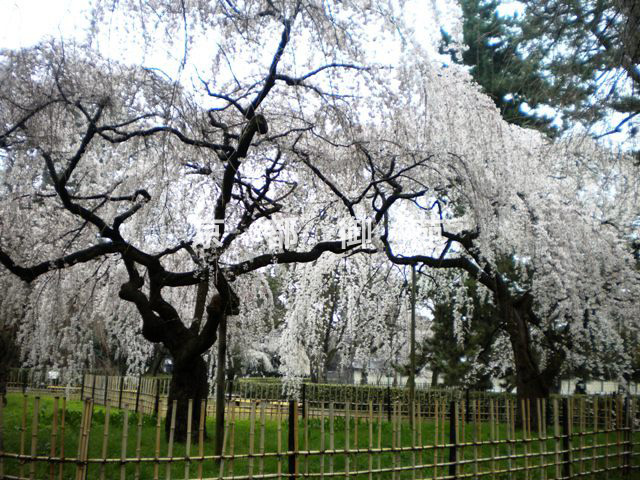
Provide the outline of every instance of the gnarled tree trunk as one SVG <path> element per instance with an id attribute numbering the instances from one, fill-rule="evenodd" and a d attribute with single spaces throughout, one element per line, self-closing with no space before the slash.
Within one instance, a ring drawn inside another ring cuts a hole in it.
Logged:
<path id="1" fill-rule="evenodd" d="M 531 326 L 540 324 L 532 309 L 532 298 L 528 293 L 519 298 L 515 299 L 507 292 L 501 291 L 496 296 L 498 310 L 510 340 L 514 356 L 515 374 L 515 380 L 517 391 L 519 415 L 522 419 L 522 406 L 523 400 L 528 407 L 532 426 L 537 424 L 537 400 L 548 398 L 560 369 L 565 353 L 562 345 L 548 352 L 548 358 L 544 370 L 541 366 L 540 353 L 535 351 L 531 338 Z"/>
<path id="2" fill-rule="evenodd" d="M 228 314 L 238 314 L 239 300 L 221 273 L 216 276 L 216 287 L 218 291 L 207 304 L 208 279 L 204 279 L 198 285 L 195 315 L 190 327 L 186 327 L 175 308 L 165 300 L 161 294 L 160 282 L 151 274 L 148 295 L 142 291 L 143 279 L 131 264 L 127 263 L 130 280 L 122 285 L 119 294 L 121 298 L 135 304 L 143 319 L 142 333 L 146 340 L 164 345 L 169 351 L 173 359 L 174 365 L 170 388 L 168 413 L 165 424 L 165 431 L 168 438 L 172 429 L 173 402 L 176 401 L 176 414 L 174 427 L 174 441 L 183 442 L 187 439 L 188 426 L 188 400 L 193 400 L 193 412 L 191 420 L 191 428 L 193 439 L 197 438 L 199 426 L 201 401 L 208 396 L 207 368 L 202 356 L 216 341 L 219 323 Z M 202 323 L 206 304 L 206 322 Z"/>

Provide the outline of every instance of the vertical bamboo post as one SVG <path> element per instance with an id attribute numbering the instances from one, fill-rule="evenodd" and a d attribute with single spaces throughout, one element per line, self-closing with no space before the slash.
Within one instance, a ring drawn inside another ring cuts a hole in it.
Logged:
<path id="1" fill-rule="evenodd" d="M 334 441 L 335 441 L 333 425 L 334 420 L 333 401 L 329 405 L 329 450 L 331 451 L 331 455 L 329 455 L 329 474 L 333 475 L 333 460 L 335 449 L 335 445 Z"/>
<path id="2" fill-rule="evenodd" d="M 496 429 L 495 406 L 493 398 L 489 398 L 489 422 L 490 430 L 491 456 L 491 473 L 495 472 L 495 468 L 496 448 L 495 444 L 496 440 L 495 431 Z"/>
<path id="3" fill-rule="evenodd" d="M 377 447 L 379 451 L 377 458 L 377 469 L 380 470 L 381 468 L 381 459 L 382 455 L 381 451 L 382 447 L 382 424 L 383 408 L 383 404 L 380 400 L 378 407 L 377 431 Z M 378 477 L 379 479 L 381 475 L 379 472 Z"/>
<path id="4" fill-rule="evenodd" d="M 154 474 L 154 480 L 158 480 L 159 476 L 159 467 L 160 449 L 161 427 L 161 419 L 159 415 L 156 416 L 155 445 L 155 451 Z"/>
<path id="5" fill-rule="evenodd" d="M 298 406 L 297 401 L 291 400 L 289 403 L 289 412 L 288 435 L 288 449 L 289 453 L 288 462 L 288 474 L 290 479 L 296 479 L 298 476 L 297 451 L 298 453 Z"/>
<path id="6" fill-rule="evenodd" d="M 628 396 L 626 400 L 626 411 L 625 420 L 627 431 L 627 453 L 625 462 L 626 466 L 626 472 L 628 473 L 631 471 L 633 455 L 634 424 L 635 416 L 635 399 Z"/>
<path id="7" fill-rule="evenodd" d="M 310 450 L 309 437 L 309 428 L 308 423 L 309 417 L 308 406 L 304 406 L 307 410 L 304 419 L 304 447 L 307 452 L 311 451 Z M 308 453 L 304 456 L 305 476 L 309 474 L 309 457 Z"/>
<path id="8" fill-rule="evenodd" d="M 561 478 L 560 463 L 560 453 L 561 443 L 559 421 L 559 412 L 558 399 L 554 397 L 553 402 L 554 431 L 555 441 L 555 478 Z"/>
<path id="9" fill-rule="evenodd" d="M 532 418 L 531 411 L 532 406 L 531 405 L 531 399 L 527 397 L 526 402 L 526 408 L 527 412 L 526 417 L 527 421 L 526 426 L 527 424 L 527 435 L 528 443 L 532 440 L 531 419 Z"/>
<path id="10" fill-rule="evenodd" d="M 307 417 L 307 406 L 306 389 L 307 385 L 303 381 L 302 386 L 302 396 L 301 400 L 302 404 L 302 415 L 305 420 Z"/>
<path id="11" fill-rule="evenodd" d="M 605 471 L 606 478 L 609 478 L 609 459 L 610 455 L 609 446 L 611 430 L 613 429 L 613 416 L 612 412 L 613 408 L 613 403 L 612 399 L 608 398 L 605 401 L 605 406 L 606 406 L 604 419 L 605 421 L 606 438 L 605 455 L 605 463 L 606 473 Z"/>
<path id="12" fill-rule="evenodd" d="M 585 401 L 583 397 L 579 401 L 579 435 L 580 443 L 579 441 L 580 457 L 580 475 L 582 478 L 585 474 L 584 461 L 585 452 L 584 454 L 585 440 L 585 432 L 586 428 L 585 421 Z"/>
<path id="13" fill-rule="evenodd" d="M 229 429 L 230 422 L 229 415 L 225 415 L 223 432 L 221 449 L 219 455 L 220 455 L 219 460 L 219 478 L 223 478 L 224 476 L 225 459 L 223 458 L 227 449 L 227 441 L 229 434 L 230 427 Z M 214 455 L 218 455 L 218 446 L 214 444 Z M 218 442 L 214 438 L 214 442 Z M 217 422 L 217 415 L 216 420 Z"/>
<path id="14" fill-rule="evenodd" d="M 230 402 L 230 417 L 231 415 L 230 424 L 230 431 L 229 444 L 230 450 L 229 473 L 232 477 L 234 474 L 234 465 L 235 461 L 234 457 L 235 449 L 235 440 L 236 410 L 236 406 L 235 402 Z"/>
<path id="15" fill-rule="evenodd" d="M 277 416 L 277 449 L 278 457 L 277 455 L 278 460 L 277 465 L 278 480 L 282 479 L 282 427 L 281 410 L 278 405 Z"/>
<path id="16" fill-rule="evenodd" d="M 64 434 L 65 430 L 66 408 L 66 399 L 64 396 L 62 399 L 62 412 L 60 426 L 60 457 L 61 461 L 59 467 L 59 479 L 62 480 L 63 476 L 64 464 L 65 455 Z"/>
<path id="17" fill-rule="evenodd" d="M 615 399 L 615 408 L 616 418 L 615 422 L 616 438 L 617 464 L 619 470 L 622 466 L 623 459 L 622 452 L 622 431 L 623 419 L 622 404 L 621 397 L 618 395 Z"/>
<path id="18" fill-rule="evenodd" d="M 529 479 L 528 447 L 527 428 L 527 406 L 526 402 L 528 399 L 521 398 L 521 406 L 522 434 L 522 439 L 524 455 L 524 466 L 525 480 Z"/>
<path id="19" fill-rule="evenodd" d="M 155 390 L 154 395 L 155 393 L 154 402 L 154 414 L 155 416 L 159 416 L 159 412 L 160 392 L 160 382 L 158 378 L 154 378 L 153 381 L 153 386 L 155 386 Z"/>
<path id="20" fill-rule="evenodd" d="M 418 401 L 417 406 L 417 429 L 418 435 L 419 457 L 419 465 L 422 467 L 419 469 L 419 473 L 423 477 L 425 472 L 424 469 L 424 458 L 423 453 L 424 449 L 423 440 L 423 430 L 422 413 L 421 409 L 422 407 L 420 401 Z"/>
<path id="21" fill-rule="evenodd" d="M 199 458 L 198 469 L 198 479 L 202 480 L 203 472 L 204 450 L 204 438 L 206 415 L 206 399 L 201 400 L 198 434 L 198 454 Z"/>
<path id="22" fill-rule="evenodd" d="M 393 458 L 392 465 L 392 480 L 396 480 L 397 455 L 396 451 L 397 447 L 397 404 L 395 403 L 393 404 L 392 425 L 392 460 Z"/>
<path id="23" fill-rule="evenodd" d="M 110 407 L 108 404 L 105 408 L 105 416 L 103 432 L 103 437 L 101 455 L 103 462 L 100 466 L 100 479 L 104 480 L 105 476 L 106 461 L 107 457 L 108 449 L 108 441 L 110 418 Z"/>
<path id="24" fill-rule="evenodd" d="M 595 472 L 597 465 L 597 461 L 596 459 L 598 451 L 597 446 L 598 442 L 597 440 L 598 436 L 599 422 L 598 401 L 598 397 L 594 397 L 593 402 L 593 427 L 592 444 L 593 446 L 591 450 L 592 454 L 592 461 L 591 472 Z"/>
<path id="25" fill-rule="evenodd" d="M 563 402 L 563 420 L 562 424 L 563 434 L 563 470 L 562 474 L 564 478 L 571 478 L 571 414 L 572 416 L 570 399 L 564 397 Z"/>
<path id="26" fill-rule="evenodd" d="M 53 421 L 50 442 L 50 458 L 54 458 L 56 454 L 57 439 L 58 431 L 59 397 L 55 396 L 53 403 Z M 49 462 L 49 476 L 50 480 L 54 480 L 55 476 L 55 462 Z M 2 400 L 0 397 L 0 445 L 2 440 Z M 0 478 L 3 478 L 2 464 L 2 460 L 0 457 Z M 2 449 L 1 444 L 0 446 L 0 452 Z"/>
<path id="27" fill-rule="evenodd" d="M 141 389 L 142 379 L 142 375 L 139 375 L 137 385 L 135 403 L 135 412 L 140 414 L 139 409 L 139 405 Z"/>
<path id="28" fill-rule="evenodd" d="M 265 416 L 265 402 L 260 402 L 260 434 L 259 447 L 260 451 L 259 470 L 259 475 L 264 475 L 264 464 L 265 442 L 265 427 L 266 423 Z"/>
<path id="29" fill-rule="evenodd" d="M 542 404 L 545 399 L 536 398 L 536 408 L 538 439 L 539 454 L 540 476 L 541 480 L 545 479 L 546 470 L 544 466 L 545 462 L 545 448 L 546 440 L 541 440 L 545 437 L 543 429 L 543 418 Z"/>
<path id="30" fill-rule="evenodd" d="M 32 458 L 30 462 L 30 479 L 35 479 L 35 473 L 36 463 L 33 459 L 37 454 L 38 425 L 39 421 L 39 401 L 40 399 L 37 395 L 34 399 L 33 413 L 32 415 L 31 438 L 31 447 L 30 454 Z"/>
<path id="31" fill-rule="evenodd" d="M 450 403 L 450 415 L 449 442 L 450 446 L 449 451 L 449 476 L 454 479 L 457 478 L 457 458 L 458 414 L 458 406 L 456 401 L 452 400 Z"/>
<path id="32" fill-rule="evenodd" d="M 86 474 L 87 466 L 86 460 L 87 458 L 88 444 L 91 421 L 92 399 L 87 399 L 84 401 L 80 432 L 80 438 L 78 444 L 77 461 L 76 476 L 76 480 L 84 480 Z"/>
<path id="33" fill-rule="evenodd" d="M 416 410 L 415 403 L 410 406 L 409 414 L 410 418 L 411 438 L 411 444 L 412 450 L 411 454 L 412 464 L 412 480 L 415 480 L 416 476 L 415 474 L 416 460 L 416 452 L 415 454 L 416 446 L 416 426 L 415 419 Z"/>
<path id="34" fill-rule="evenodd" d="M 189 399 L 188 402 L 187 430 L 187 435 L 185 449 L 185 455 L 184 476 L 185 480 L 189 480 L 190 464 L 190 455 L 192 435 L 192 429 L 193 407 L 193 399 Z"/>
<path id="35" fill-rule="evenodd" d="M 433 461 L 433 476 L 434 480 L 438 478 L 438 455 L 439 437 L 438 433 L 439 427 L 439 400 L 435 398 L 434 405 L 434 418 L 435 422 L 434 431 L 434 438 Z"/>
<path id="36" fill-rule="evenodd" d="M 460 445 L 466 442 L 466 423 L 467 421 L 466 414 L 468 411 L 468 406 L 465 400 L 463 398 L 458 406 L 458 418 L 459 422 L 457 426 L 458 428 L 457 436 L 458 436 Z M 461 462 L 461 466 L 458 467 L 457 472 L 459 474 L 464 474 L 465 457 L 466 449 L 461 445 L 457 449 L 457 462 Z"/>
<path id="37" fill-rule="evenodd" d="M 373 480 L 373 472 L 372 474 L 373 466 L 373 457 L 371 452 L 373 447 L 373 405 L 371 400 L 369 400 L 368 409 L 368 471 L 369 469 L 368 478 L 369 480 Z"/>
<path id="38" fill-rule="evenodd" d="M 345 470 L 345 477 L 348 478 L 350 469 L 350 456 L 349 452 L 350 448 L 350 402 L 346 402 L 345 407 L 345 441 L 344 448 L 345 456 L 344 460 Z"/>
<path id="39" fill-rule="evenodd" d="M 256 405 L 254 401 L 251 401 L 250 408 L 249 425 L 250 429 L 249 436 L 249 448 L 248 471 L 248 477 L 253 478 L 254 463 L 254 459 L 253 457 L 254 453 L 255 435 L 255 409 Z"/>
<path id="40" fill-rule="evenodd" d="M 515 446 L 514 446 L 512 433 L 514 430 L 513 426 L 515 422 L 514 416 L 513 414 L 514 410 L 512 407 L 512 403 L 509 399 L 505 399 L 505 403 L 507 427 L 506 437 L 505 438 L 507 442 L 508 462 L 508 468 L 510 475 L 513 470 L 513 458 L 515 454 Z"/>
<path id="41" fill-rule="evenodd" d="M 397 437 L 396 444 L 396 457 L 397 455 L 396 463 L 396 467 L 402 467 L 401 449 L 403 445 L 402 440 L 402 426 L 403 410 L 402 408 L 403 404 L 401 399 L 396 402 L 396 433 Z M 401 473 L 397 476 L 401 478 Z"/>
<path id="42" fill-rule="evenodd" d="M 177 400 L 173 400 L 172 407 L 172 412 L 170 424 L 170 429 L 168 447 L 167 455 L 168 459 L 165 472 L 167 480 L 171 480 L 171 475 L 173 455 L 173 451 L 175 431 L 175 427 L 177 407 Z M 156 383 L 157 392 L 159 390 L 159 383 Z"/>
<path id="43" fill-rule="evenodd" d="M 474 406 L 473 411 L 473 419 L 474 417 L 473 426 L 473 452 L 474 462 L 473 466 L 474 478 L 477 480 L 478 476 L 478 443 L 481 436 L 479 432 L 479 420 L 478 401 L 477 397 L 473 402 Z"/>
<path id="44" fill-rule="evenodd" d="M 27 411 L 27 394 L 23 395 L 22 410 L 22 414 L 20 432 L 20 457 L 24 456 L 25 452 L 25 435 L 26 431 Z M 24 477 L 24 463 L 21 459 L 19 470 L 19 475 L 21 478 Z"/>
<path id="45" fill-rule="evenodd" d="M 124 411 L 123 424 L 122 436 L 121 447 L 121 455 L 120 476 L 120 480 L 126 480 L 126 463 L 127 457 L 128 435 L 128 428 L 129 414 L 128 405 L 125 405 Z"/>
<path id="46" fill-rule="evenodd" d="M 320 417 L 320 453 L 321 451 L 320 460 L 320 476 L 321 480 L 324 480 L 325 462 L 325 456 L 325 421 L 324 408 L 325 404 L 323 400 L 319 413 Z"/>
<path id="47" fill-rule="evenodd" d="M 137 414 L 137 421 L 136 444 L 136 453 L 137 461 L 135 467 L 135 480 L 139 480 L 140 476 L 141 456 L 141 443 L 142 435 L 143 419 L 141 414 Z"/>

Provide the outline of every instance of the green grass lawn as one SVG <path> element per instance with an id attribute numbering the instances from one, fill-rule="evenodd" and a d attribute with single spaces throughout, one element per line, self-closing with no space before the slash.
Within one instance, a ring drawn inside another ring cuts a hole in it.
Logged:
<path id="1" fill-rule="evenodd" d="M 344 472 L 348 469 L 353 478 L 370 479 L 368 474 L 353 475 L 353 472 L 377 469 L 431 465 L 424 468 L 392 472 L 373 473 L 372 478 L 404 479 L 445 477 L 449 468 L 441 464 L 448 461 L 451 448 L 445 447 L 420 451 L 410 451 L 414 434 L 406 421 L 395 426 L 383 416 L 381 422 L 375 417 L 371 429 L 372 447 L 378 449 L 378 438 L 383 449 L 402 444 L 408 450 L 400 452 L 369 452 L 370 427 L 365 411 L 357 423 L 351 416 L 348 430 L 344 418 L 336 416 L 333 422 L 333 454 L 298 455 L 299 473 L 323 473 L 329 478 L 330 472 Z M 555 478 L 556 467 L 537 468 L 526 473 L 523 468 L 555 461 L 556 439 L 538 440 L 535 435 L 530 442 L 507 443 L 507 426 L 501 423 L 495 431 L 494 438 L 504 441 L 497 445 L 466 446 L 457 448 L 460 475 L 502 470 L 513 471 L 486 475 L 480 478 L 514 478 L 521 479 Z M 223 461 L 224 477 L 241 477 L 262 472 L 272 474 L 282 473 L 282 479 L 288 471 L 287 455 L 277 455 L 280 436 L 280 452 L 287 451 L 288 421 L 266 418 L 262 430 L 258 408 L 253 430 L 248 418 L 236 418 L 232 428 L 228 428 L 225 454 L 238 457 Z M 189 464 L 182 460 L 172 464 L 151 462 L 127 463 L 124 468 L 118 463 L 90 464 L 86 479 L 100 478 L 102 472 L 107 479 L 120 478 L 123 470 L 127 478 L 153 479 L 157 467 L 159 478 L 167 478 L 167 468 L 172 478 L 185 478 L 185 465 L 189 467 L 188 478 L 198 478 L 198 471 L 201 464 L 204 477 L 218 477 L 221 465 L 210 459 L 201 463 L 195 458 Z M 579 451 L 573 454 L 572 473 L 589 472 L 594 466 L 598 469 L 620 465 L 624 461 L 617 443 L 625 441 L 624 435 L 600 433 L 596 435 L 575 435 L 572 439 L 573 449 L 609 442 L 614 445 L 583 450 L 584 461 L 579 458 Z M 2 436 L 5 452 L 20 453 L 22 436 L 24 454 L 31 453 L 34 397 L 27 397 L 26 429 L 22 429 L 23 395 L 10 394 L 4 412 Z M 140 457 L 155 458 L 157 422 L 154 417 L 129 414 L 126 458 L 137 458 L 138 430 L 140 424 Z M 301 451 L 329 450 L 331 425 L 328 417 L 300 420 L 298 427 L 298 444 Z M 64 457 L 76 459 L 82 419 L 82 402 L 68 402 L 65 410 Z M 53 419 L 53 398 L 40 398 L 36 451 L 38 455 L 49 456 L 51 449 L 51 438 Z M 110 414 L 107 449 L 107 458 L 120 458 L 122 451 L 124 413 L 112 407 Z M 102 459 L 105 416 L 105 407 L 95 406 L 89 438 L 89 458 Z M 4 458 L 4 475 L 29 477 L 33 465 L 36 478 L 50 478 L 52 467 L 45 462 L 19 464 L 17 460 Z M 473 424 L 465 424 L 464 435 L 459 431 L 459 442 L 472 443 L 475 435 L 477 442 L 487 442 L 492 438 L 488 423 L 481 423 L 476 430 Z M 431 445 L 435 444 L 436 422 L 431 419 L 420 422 L 415 433 L 415 444 Z M 212 455 L 214 423 L 210 417 L 205 424 L 210 437 L 204 443 L 204 455 Z M 439 444 L 449 443 L 449 422 L 437 425 Z M 262 458 L 246 457 L 252 443 L 254 453 L 259 453 L 262 441 L 269 456 Z M 75 478 L 76 466 L 69 463 L 62 468 L 62 478 Z M 169 457 L 162 424 L 160 436 L 160 458 Z M 185 444 L 174 444 L 173 457 L 185 457 Z M 199 444 L 191 444 L 191 457 L 199 456 Z M 611 479 L 622 478 L 622 472 L 609 473 Z M 359 453 L 344 453 L 348 443 L 349 450 L 362 449 Z M 54 468 L 55 478 L 59 478 L 60 470 L 58 464 Z M 522 439 L 522 430 L 516 429 L 515 438 Z M 612 456 L 592 460 L 594 454 L 604 457 L 607 452 Z M 60 438 L 58 438 L 56 456 L 60 457 Z M 476 461 L 493 456 L 495 461 Z M 435 472 L 433 465 L 435 459 L 439 465 Z M 603 473 L 592 478 L 607 478 Z M 635 472 L 630 478 L 640 478 Z M 525 458 L 525 453 L 535 455 Z M 335 478 L 345 478 L 344 473 Z M 541 456 L 545 451 L 551 454 Z"/>

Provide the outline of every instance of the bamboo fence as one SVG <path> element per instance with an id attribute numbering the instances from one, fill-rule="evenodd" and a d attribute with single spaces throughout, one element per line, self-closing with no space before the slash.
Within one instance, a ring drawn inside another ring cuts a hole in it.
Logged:
<path id="1" fill-rule="evenodd" d="M 383 401 L 369 401 L 365 409 L 343 400 L 326 402 L 325 408 L 311 409 L 296 401 L 278 402 L 279 407 L 268 413 L 268 405 L 276 402 L 233 398 L 228 403 L 222 456 L 213 455 L 213 439 L 207 436 L 213 422 L 190 423 L 194 412 L 208 413 L 207 401 L 189 404 L 187 443 L 175 443 L 175 407 L 166 437 L 160 414 L 152 417 L 141 413 L 143 387 L 132 389 L 126 381 L 94 379 L 89 390 L 95 397 L 85 397 L 82 402 L 67 402 L 65 398 L 12 394 L 6 407 L 0 402 L 0 478 L 21 479 L 165 478 L 270 479 L 324 478 L 385 479 L 414 479 L 512 478 L 517 479 L 622 478 L 634 469 L 638 437 L 635 433 L 636 399 L 618 397 L 566 397 L 532 402 L 505 397 L 484 402 L 474 398 L 469 406 L 464 400 L 435 400 L 432 406 L 416 401 L 413 419 L 406 416 L 407 406 L 394 401 L 389 416 Z"/>
<path id="2" fill-rule="evenodd" d="M 91 398 L 95 404 L 120 408 L 126 404 L 136 413 L 165 416 L 168 409 L 169 377 L 130 376 L 126 377 L 84 373 L 76 385 L 69 386 L 47 385 L 44 372 L 15 370 L 10 373 L 7 385 L 8 391 L 45 395 L 59 395 L 71 400 Z M 370 403 L 374 404 L 374 412 L 380 410 L 390 423 L 395 408 L 399 408 L 399 415 L 408 419 L 410 415 L 408 390 L 404 388 L 386 386 L 301 383 L 299 392 L 302 414 L 311 418 L 319 418 L 327 411 L 329 404 L 333 403 L 336 416 L 344 416 L 346 406 L 360 414 L 367 411 Z M 421 407 L 421 417 L 434 419 L 437 414 L 436 405 L 448 404 L 454 401 L 465 406 L 464 416 L 470 418 L 478 416 L 480 421 L 489 421 L 489 406 L 492 401 L 495 409 L 493 414 L 498 422 L 509 422 L 510 411 L 506 410 L 507 399 L 514 399 L 513 395 L 503 393 L 475 392 L 456 389 L 428 389 L 416 389 L 415 400 Z M 250 414 L 252 402 L 263 404 L 267 418 L 274 418 L 287 412 L 290 396 L 280 382 L 267 379 L 241 379 L 225 386 L 227 404 L 235 401 L 237 417 L 245 418 Z M 598 411 L 592 407 L 594 401 L 610 397 L 595 395 L 573 395 L 585 403 L 587 422 L 592 422 L 591 416 Z M 207 417 L 215 415 L 215 398 L 211 395 L 205 403 Z M 551 410 L 546 410 L 546 422 L 550 422 Z M 518 416 L 522 406 L 516 405 Z M 445 416 L 449 419 L 450 412 L 446 411 Z"/>

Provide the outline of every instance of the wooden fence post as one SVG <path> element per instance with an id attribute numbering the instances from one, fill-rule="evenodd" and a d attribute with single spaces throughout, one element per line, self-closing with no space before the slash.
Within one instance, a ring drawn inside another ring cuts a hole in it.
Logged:
<path id="1" fill-rule="evenodd" d="M 297 455 L 298 447 L 298 406 L 296 401 L 290 399 L 289 404 L 288 446 L 289 454 L 288 465 L 289 479 L 297 479 L 298 475 Z"/>
<path id="2" fill-rule="evenodd" d="M 302 417 L 306 419 L 307 417 L 306 395 L 306 384 L 302 382 L 302 400 L 301 398 L 302 406 Z"/>
<path id="3" fill-rule="evenodd" d="M 105 407 L 108 403 L 108 391 L 109 377 L 107 376 L 105 376 L 105 383 L 103 400 L 103 404 Z"/>
<path id="4" fill-rule="evenodd" d="M 392 416 L 391 407 L 391 391 L 389 386 L 388 385 L 386 392 L 386 405 L 388 417 L 388 421 L 391 422 L 391 414 Z"/>
<path id="5" fill-rule="evenodd" d="M 81 376 L 81 386 L 80 397 L 80 401 L 84 400 L 83 399 L 85 383 L 85 373 L 83 372 Z"/>
<path id="6" fill-rule="evenodd" d="M 92 389 L 92 393 L 91 398 L 94 399 L 95 399 L 95 392 L 96 380 L 96 376 L 97 375 L 93 374 Z"/>
<path id="7" fill-rule="evenodd" d="M 159 407 L 160 387 L 160 383 L 158 378 L 157 377 L 152 379 L 155 385 L 155 390 L 156 390 L 155 394 L 154 409 L 154 415 L 157 417 L 159 414 Z"/>
<path id="8" fill-rule="evenodd" d="M 142 375 L 139 375 L 136 393 L 135 408 L 135 412 L 139 414 L 139 406 L 140 394 L 142 379 Z"/>
<path id="9" fill-rule="evenodd" d="M 571 413 L 569 403 L 569 399 L 565 397 L 563 401 L 562 433 L 563 437 L 562 441 L 563 445 L 563 463 L 562 474 L 563 478 L 571 478 L 571 421 L 570 417 Z"/>
<path id="10" fill-rule="evenodd" d="M 119 394 L 118 403 L 118 408 L 121 409 L 122 407 L 122 399 L 124 386 L 125 380 L 126 377 L 122 376 L 121 375 L 120 380 Z M 107 384 L 105 382 L 105 389 Z"/>
<path id="11" fill-rule="evenodd" d="M 453 399 L 450 403 L 450 418 L 449 441 L 450 445 L 449 454 L 449 477 L 454 479 L 457 478 L 457 425 L 458 415 L 456 402 Z"/>
<path id="12" fill-rule="evenodd" d="M 631 456 L 632 440 L 631 442 L 632 437 L 631 433 L 632 423 L 630 420 L 630 397 L 628 396 L 625 398 L 623 414 L 624 420 L 624 429 L 625 447 L 626 451 L 624 457 L 624 463 L 623 474 L 628 475 L 630 471 L 631 461 Z"/>
<path id="13" fill-rule="evenodd" d="M 469 388 L 467 388 L 465 394 L 465 421 L 470 422 L 471 415 L 470 410 L 470 392 Z"/>

